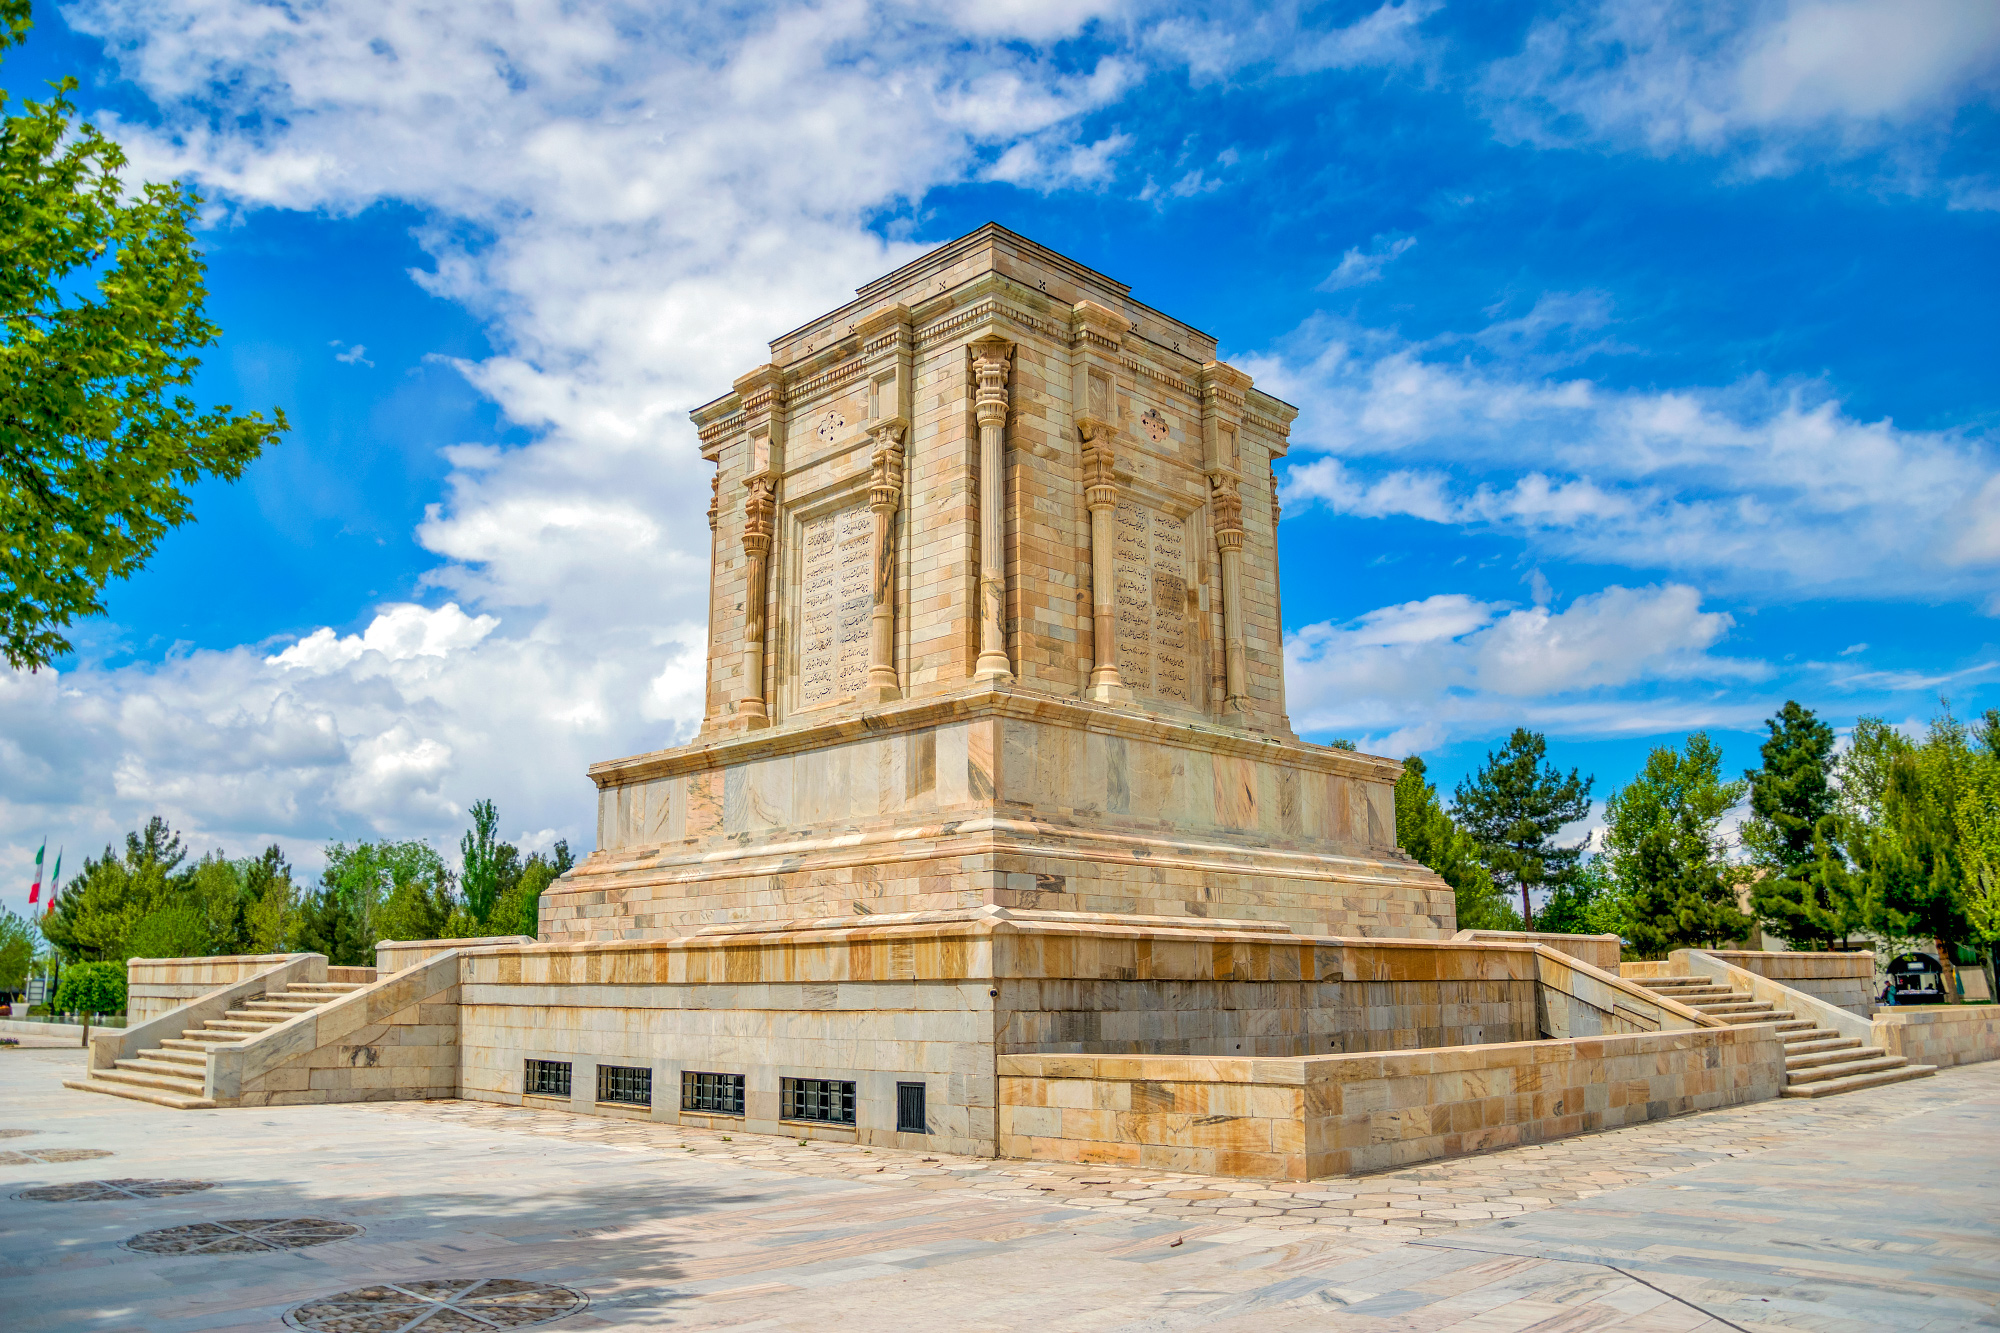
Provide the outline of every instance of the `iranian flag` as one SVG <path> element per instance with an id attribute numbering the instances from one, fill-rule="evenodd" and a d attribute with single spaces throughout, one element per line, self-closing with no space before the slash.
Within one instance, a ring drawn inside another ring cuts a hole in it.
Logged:
<path id="1" fill-rule="evenodd" d="M 39 899 L 42 880 L 42 873 L 43 861 L 46 849 L 46 840 L 38 850 L 35 860 L 35 875 L 28 899 L 29 904 L 35 904 Z"/>
<path id="2" fill-rule="evenodd" d="M 56 898 L 59 887 L 62 851 L 60 847 L 48 882 L 49 889 L 47 913 L 52 913 L 56 904 Z"/>

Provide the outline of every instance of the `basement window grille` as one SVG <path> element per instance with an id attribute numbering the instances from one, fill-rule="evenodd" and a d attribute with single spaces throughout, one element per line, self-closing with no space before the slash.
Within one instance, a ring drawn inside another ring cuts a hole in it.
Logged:
<path id="1" fill-rule="evenodd" d="M 782 1119 L 851 1125 L 855 1124 L 855 1082 L 849 1081 L 783 1078 L 781 1082 Z"/>
<path id="2" fill-rule="evenodd" d="M 900 1082 L 896 1085 L 897 1101 L 897 1132 L 923 1134 L 928 1132 L 926 1109 L 926 1085 L 921 1082 Z"/>
<path id="3" fill-rule="evenodd" d="M 622 1103 L 650 1107 L 652 1099 L 652 1070 L 648 1068 L 599 1065 L 597 1071 L 597 1101 L 601 1103 Z"/>
<path id="4" fill-rule="evenodd" d="M 525 1069 L 525 1090 L 527 1094 L 567 1098 L 571 1096 L 572 1067 L 570 1062 L 551 1061 L 527 1059 Z"/>
<path id="5" fill-rule="evenodd" d="M 741 1116 L 744 1112 L 745 1076 L 683 1070 L 683 1110 L 702 1113 Z"/>

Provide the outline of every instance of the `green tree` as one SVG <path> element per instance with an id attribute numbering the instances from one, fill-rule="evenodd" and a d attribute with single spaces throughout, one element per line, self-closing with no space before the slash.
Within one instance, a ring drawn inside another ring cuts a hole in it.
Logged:
<path id="1" fill-rule="evenodd" d="M 1752 886 L 1752 910 L 1767 929 L 1798 948 L 1834 948 L 1861 927 L 1861 909 L 1853 890 L 1837 826 L 1837 792 L 1832 782 L 1834 729 L 1795 701 L 1787 701 L 1778 714 L 1765 722 L 1769 735 L 1761 748 L 1762 766 L 1747 772 L 1751 813 L 1742 826 L 1743 843 L 1759 873 Z"/>
<path id="2" fill-rule="evenodd" d="M 1669 746 L 1653 748 L 1641 773 L 1607 801 L 1606 855 L 1623 895 L 1623 936 L 1640 957 L 1660 957 L 1673 948 L 1694 945 L 1712 947 L 1745 934 L 1752 919 L 1737 908 L 1734 878 L 1718 828 L 1724 815 L 1742 799 L 1748 783 L 1720 779 L 1721 752 L 1703 732 L 1690 734 L 1683 751 Z"/>
<path id="3" fill-rule="evenodd" d="M 66 962 L 103 961 L 121 962 L 132 955 L 131 943 L 135 930 L 148 915 L 175 902 L 192 877 L 192 871 L 180 869 L 187 855 L 179 837 L 160 816 L 152 817 L 143 831 L 128 834 L 122 858 L 108 845 L 101 860 L 86 859 L 83 872 L 60 891 L 53 911 L 44 916 L 40 930 Z"/>
<path id="4" fill-rule="evenodd" d="M 539 900 L 548 885 L 572 868 L 575 861 L 566 840 L 557 840 L 550 856 L 533 852 L 523 864 L 512 886 L 502 892 L 497 901 L 490 926 L 493 933 L 538 936 Z"/>
<path id="5" fill-rule="evenodd" d="M 334 966 L 374 966 L 374 939 L 350 904 L 343 899 L 337 890 L 324 886 L 305 897 L 293 928 L 293 950 L 323 954 Z"/>
<path id="6" fill-rule="evenodd" d="M 0 649 L 12 667 L 38 669 L 72 647 L 61 631 L 78 617 L 103 614 L 103 586 L 142 568 L 166 532 L 191 518 L 189 488 L 207 478 L 233 479 L 287 428 L 283 414 L 239 416 L 228 406 L 201 411 L 184 392 L 221 330 L 206 316 L 205 266 L 192 234 L 201 197 L 177 183 L 144 183 L 128 193 L 122 175 L 126 155 L 90 123 L 74 121 L 73 79 L 64 78 L 50 98 L 0 122 L 0 468 Z M 31 25 L 29 0 L 0 0 L 0 50 L 23 42 Z"/>
<path id="7" fill-rule="evenodd" d="M 1556 847 L 1553 837 L 1566 825 L 1584 817 L 1590 809 L 1589 795 L 1594 779 L 1580 777 L 1574 768 L 1566 777 L 1546 763 L 1546 741 L 1543 734 L 1516 727 L 1504 748 L 1490 753 L 1483 769 L 1456 787 L 1451 815 L 1482 847 L 1482 860 L 1496 882 L 1520 890 L 1522 919 L 1531 929 L 1535 918 L 1531 898 L 1534 888 L 1561 883 L 1575 868 L 1582 849 Z"/>
<path id="8" fill-rule="evenodd" d="M 1552 890 L 1538 918 L 1537 928 L 1546 933 L 1603 934 L 1623 934 L 1625 904 L 1617 882 L 1610 870 L 1608 859 L 1600 854 L 1582 858 L 1572 872 Z"/>
<path id="9" fill-rule="evenodd" d="M 16 993 L 23 988 L 36 952 L 39 937 L 33 923 L 9 910 L 0 909 L 0 992 Z"/>
<path id="10" fill-rule="evenodd" d="M 450 871 L 436 849 L 420 840 L 328 844 L 320 891 L 332 900 L 316 908 L 320 937 L 331 939 L 350 937 L 364 942 L 371 964 L 374 944 L 380 940 L 430 939 L 443 937 L 445 924 L 457 905 Z M 331 923 L 336 913 L 346 922 L 335 930 Z"/>
<path id="11" fill-rule="evenodd" d="M 1402 849 L 1413 859 L 1435 871 L 1454 891 L 1458 929 L 1519 929 L 1522 924 L 1480 860 L 1480 844 L 1458 827 L 1439 801 L 1435 785 L 1428 781 L 1424 761 L 1414 754 L 1404 760 L 1404 770 L 1395 787 L 1397 834 Z M 567 843 L 558 843 L 558 851 L 567 859 Z"/>
<path id="12" fill-rule="evenodd" d="M 507 844 L 499 843 L 495 836 L 498 820 L 494 803 L 489 799 L 481 799 L 470 808 L 473 825 L 461 838 L 462 863 L 460 880 L 466 911 L 475 925 L 482 929 L 491 917 L 497 900 L 508 886 L 509 870 L 516 880 L 519 874 L 518 850 Z"/>
<path id="13" fill-rule="evenodd" d="M 122 962 L 98 961 L 77 963 L 64 969 L 52 1007 L 57 1013 L 103 1014 L 123 1014 L 127 1005 L 126 968 Z"/>

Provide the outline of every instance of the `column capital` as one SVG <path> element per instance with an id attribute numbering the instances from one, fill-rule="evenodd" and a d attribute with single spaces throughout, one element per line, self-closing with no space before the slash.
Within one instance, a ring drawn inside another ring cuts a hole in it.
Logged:
<path id="1" fill-rule="evenodd" d="M 1004 426 L 1008 410 L 1008 380 L 1015 345 L 997 335 L 987 335 L 968 344 L 975 382 L 974 412 L 979 425 Z"/>
<path id="2" fill-rule="evenodd" d="M 1116 457 L 1108 435 L 1086 445 L 1082 454 L 1082 479 L 1087 510 L 1111 509 L 1116 507 L 1118 491 L 1116 473 Z"/>
<path id="3" fill-rule="evenodd" d="M 761 474 L 747 478 L 744 483 L 747 492 L 744 505 L 745 526 L 742 540 L 745 552 L 758 555 L 767 554 L 771 547 L 775 507 L 773 479 L 769 475 Z"/>
<path id="4" fill-rule="evenodd" d="M 875 444 L 871 455 L 870 508 L 878 510 L 895 510 L 899 505 L 904 482 L 904 451 L 903 440 L 907 427 L 901 418 L 891 418 L 869 428 Z"/>
<path id="5" fill-rule="evenodd" d="M 1218 542 L 1226 549 L 1239 549 L 1243 538 L 1242 500 L 1237 479 L 1227 473 L 1218 471 L 1209 473 L 1210 505 Z"/>

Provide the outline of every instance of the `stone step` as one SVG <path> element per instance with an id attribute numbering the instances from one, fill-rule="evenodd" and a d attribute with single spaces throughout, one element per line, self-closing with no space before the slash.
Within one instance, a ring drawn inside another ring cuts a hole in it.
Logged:
<path id="1" fill-rule="evenodd" d="M 217 1103 L 200 1096 L 192 1096 L 139 1086 L 116 1083 L 97 1078 L 63 1080 L 63 1087 L 89 1092 L 96 1092 L 179 1109 L 213 1109 Z"/>
<path id="2" fill-rule="evenodd" d="M 1786 1067 L 1788 1071 L 1819 1068 L 1824 1066 L 1880 1057 L 1886 1054 L 1881 1047 L 1862 1047 L 1858 1041 L 1851 1039 L 1838 1047 L 1807 1053 L 1787 1052 Z"/>
<path id="3" fill-rule="evenodd" d="M 1906 1064 L 1898 1068 L 1893 1068 L 1876 1072 L 1786 1086 L 1781 1095 L 1785 1097 L 1822 1097 L 1930 1076 L 1936 1072 L 1936 1067 Z"/>
<path id="4" fill-rule="evenodd" d="M 241 1008 L 246 1011 L 273 1013 L 295 1014 L 310 1011 L 322 1006 L 323 1000 L 298 1000 L 286 998 L 272 999 L 266 998 L 246 1002 Z"/>
<path id="5" fill-rule="evenodd" d="M 1729 1014 L 1742 1013 L 1770 1012 L 1775 1011 L 1775 1005 L 1769 1001 L 1750 1000 L 1746 997 L 1721 1001 L 1711 1001 L 1695 1002 L 1690 1006 L 1702 1012 L 1718 1016 Z"/>
<path id="6" fill-rule="evenodd" d="M 192 1030 L 177 1038 L 171 1038 L 162 1040 L 162 1048 L 204 1051 L 220 1044 L 234 1044 L 250 1034 L 234 1033 L 206 1032 L 199 1030 Z"/>
<path id="7" fill-rule="evenodd" d="M 1818 1026 L 1811 1020 L 1790 1018 L 1775 1025 L 1781 1033 L 1794 1033 L 1816 1031 Z"/>
<path id="8" fill-rule="evenodd" d="M 1798 1024 L 1802 1023 L 1808 1027 L 1812 1026 L 1809 1020 L 1799 1020 L 1791 1011 L 1771 1009 L 1773 1010 L 1719 1013 L 1711 1015 L 1729 1024 L 1747 1024 L 1777 1022 Z"/>
<path id="9" fill-rule="evenodd" d="M 113 1063 L 117 1069 L 132 1073 L 192 1082 L 197 1085 L 205 1084 L 206 1062 L 198 1064 L 184 1064 L 141 1058 L 120 1058 Z"/>
<path id="10" fill-rule="evenodd" d="M 1803 1035 L 1803 1039 L 1787 1038 L 1785 1044 L 1788 1057 L 1830 1051 L 1859 1049 L 1863 1043 L 1857 1038 L 1844 1038 L 1822 1029 Z"/>
<path id="11" fill-rule="evenodd" d="M 229 1018 L 207 1020 L 202 1030 L 186 1032 L 184 1036 L 196 1037 L 201 1032 L 214 1032 L 234 1034 L 231 1039 L 238 1036 L 251 1035 L 262 1032 L 277 1025 L 269 1020 L 260 1020 Z"/>
<path id="12" fill-rule="evenodd" d="M 1816 1082 L 1874 1073 L 1899 1068 L 1909 1063 L 1905 1057 L 1877 1053 L 1792 1072 L 1788 1061 L 1787 1086 L 1798 1086 Z"/>
<path id="13" fill-rule="evenodd" d="M 1648 982 L 1648 988 L 1660 993 L 1677 996 L 1684 995 L 1724 995 L 1740 993 L 1730 987 L 1719 983 L 1690 982 L 1670 985 Z"/>
<path id="14" fill-rule="evenodd" d="M 330 998 L 364 988 L 367 983 L 345 982 L 321 982 L 313 983 L 293 982 L 286 985 L 285 992 L 293 995 L 308 994 L 321 994 Z"/>
<path id="15" fill-rule="evenodd" d="M 166 1073 L 139 1071 L 123 1068 L 91 1070 L 90 1077 L 112 1083 L 141 1087 L 199 1097 L 204 1093 L 204 1080 L 170 1071 Z"/>
<path id="16" fill-rule="evenodd" d="M 169 1062 L 196 1069 L 206 1069 L 206 1053 L 190 1051 L 182 1049 L 150 1048 L 141 1051 L 138 1058 L 162 1062 Z"/>
<path id="17" fill-rule="evenodd" d="M 298 1009 L 269 1007 L 253 1003 L 229 1010 L 224 1017 L 229 1020 L 251 1020 L 268 1023 L 274 1025 L 294 1017 L 303 1012 L 311 1012 L 312 1006 Z"/>

